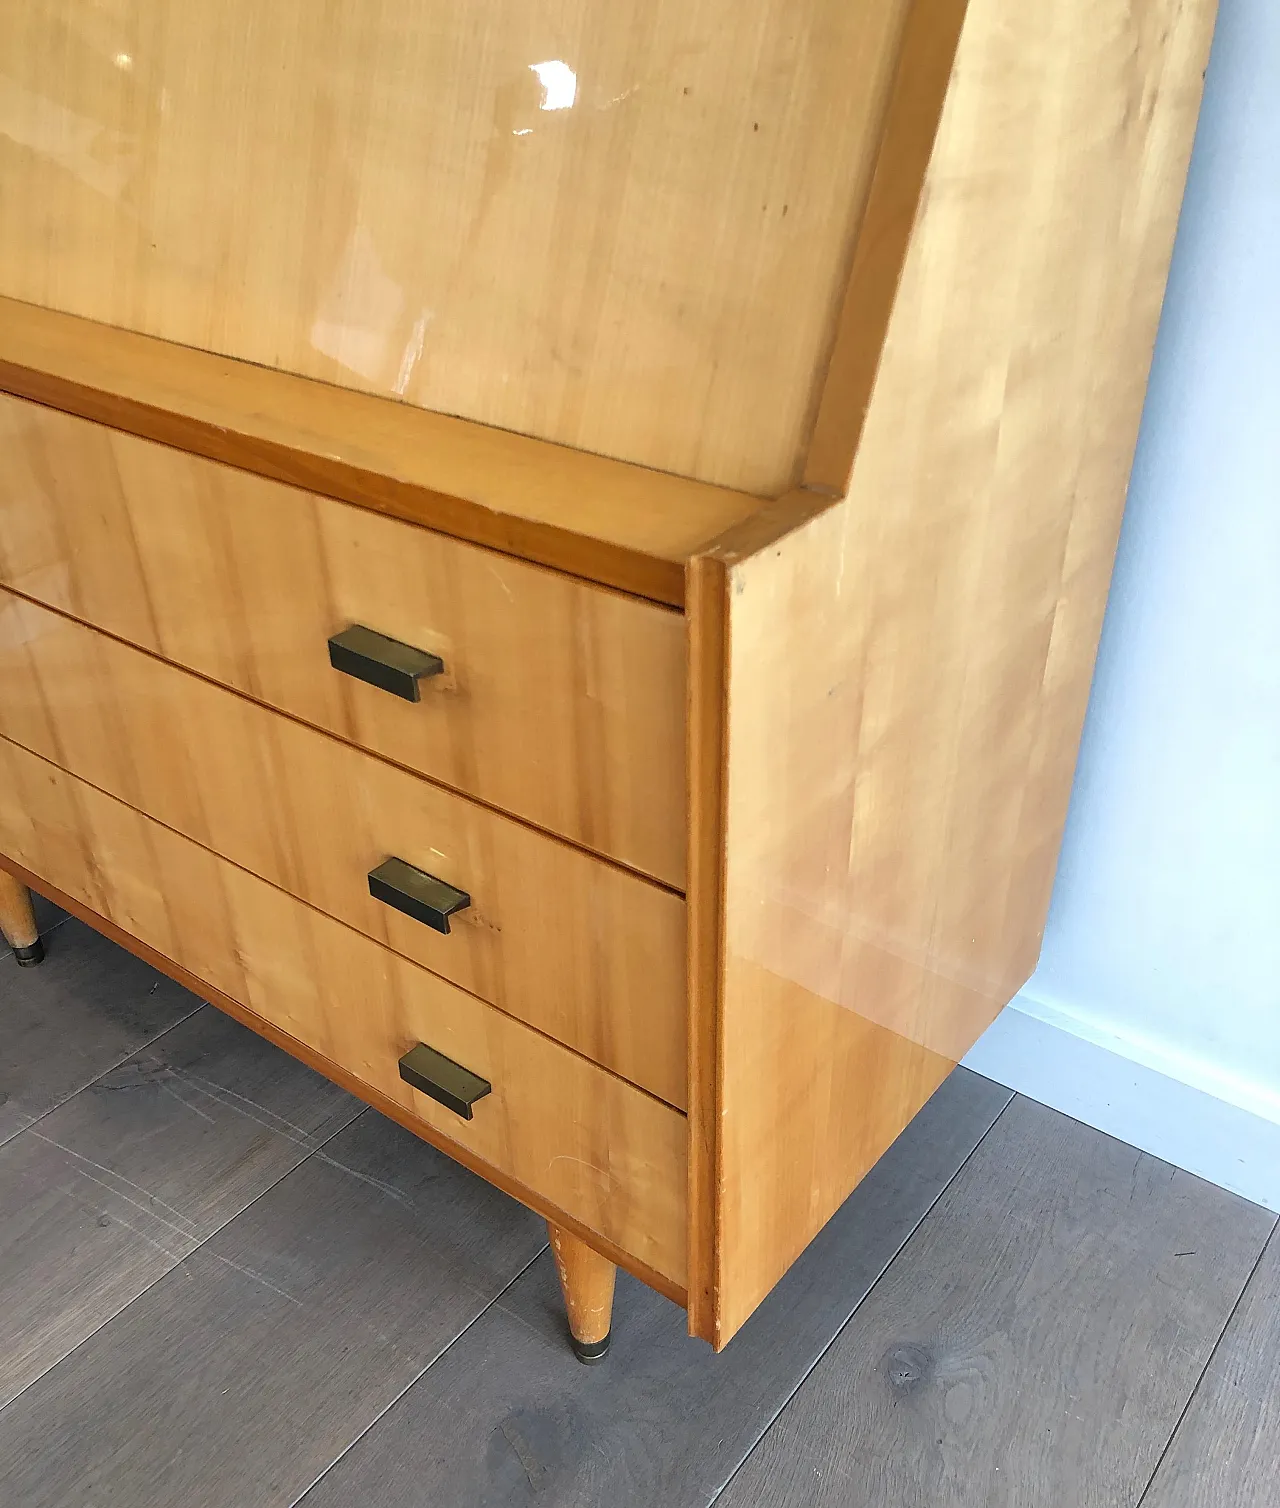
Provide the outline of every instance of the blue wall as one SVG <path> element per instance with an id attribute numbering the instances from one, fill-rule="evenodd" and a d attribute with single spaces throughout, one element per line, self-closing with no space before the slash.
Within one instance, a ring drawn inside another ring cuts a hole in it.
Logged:
<path id="1" fill-rule="evenodd" d="M 1016 1004 L 1026 1014 L 1280 1125 L 1280 0 L 1223 0 L 1041 968 Z M 1042 1037 L 1013 1023 L 1000 1022 L 967 1061 L 1090 1119 L 1090 1095 L 1079 1085 L 1053 1084 Z M 1156 1093 L 1141 1075 L 1126 1095 Z M 1127 1130 L 1123 1114 L 1107 1129 Z"/>

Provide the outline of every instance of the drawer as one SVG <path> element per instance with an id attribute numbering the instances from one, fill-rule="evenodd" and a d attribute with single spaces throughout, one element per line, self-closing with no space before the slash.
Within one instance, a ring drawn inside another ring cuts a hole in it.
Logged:
<path id="1" fill-rule="evenodd" d="M 408 772 L 0 588 L 0 734 L 68 769 L 72 773 L 538 1028 L 682 1109 L 686 1104 L 685 905 L 682 896 L 455 794 Z M 471 901 L 443 933 L 371 896 L 368 875 L 391 855 L 467 893 Z"/>
<path id="2" fill-rule="evenodd" d="M 685 1286 L 686 1122 L 683 1115 L 558 1044 L 28 752 L 0 739 L 0 851 L 405 1108 L 438 1134 L 600 1234 L 679 1287 Z M 402 1081 L 397 1067 L 400 1056 L 422 1042 L 489 1081 L 491 1088 L 468 1121 Z"/>
<path id="3" fill-rule="evenodd" d="M 684 883 L 684 620 L 680 614 L 372 512 L 315 495 L 0 394 L 0 583 L 681 889 Z M 338 672 L 329 664 L 328 639 L 355 623 L 438 657 L 444 670 L 421 680 L 416 704 Z"/>

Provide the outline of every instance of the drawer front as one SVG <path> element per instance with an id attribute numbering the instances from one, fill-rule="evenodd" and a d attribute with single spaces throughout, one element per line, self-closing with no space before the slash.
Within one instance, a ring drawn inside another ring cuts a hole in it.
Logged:
<path id="1" fill-rule="evenodd" d="M 680 1108 L 685 1108 L 684 901 L 680 896 L 332 738 L 0 588 L 0 733 L 551 1035 Z M 393 856 L 471 897 L 444 933 L 371 895 L 369 875 Z"/>
<path id="2" fill-rule="evenodd" d="M 0 394 L 0 583 L 673 885 L 684 886 L 684 621 L 680 614 L 352 506 L 318 496 Z M 420 682 L 420 700 L 414 703 L 331 667 L 327 640 L 355 623 L 436 656 L 444 669 Z"/>
<path id="3" fill-rule="evenodd" d="M 680 1287 L 685 1285 L 686 1122 L 682 1115 L 577 1055 L 28 752 L 0 739 L 0 851 L 398 1103 L 443 1136 L 571 1215 Z M 468 1121 L 402 1081 L 398 1058 L 422 1042 L 486 1079 L 491 1087 Z"/>

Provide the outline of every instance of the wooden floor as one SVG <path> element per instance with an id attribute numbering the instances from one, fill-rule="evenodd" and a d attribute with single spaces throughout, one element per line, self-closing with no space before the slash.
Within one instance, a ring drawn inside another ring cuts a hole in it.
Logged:
<path id="1" fill-rule="evenodd" d="M 1273 1215 L 959 1069 L 722 1356 L 685 1337 L 681 1312 L 627 1277 L 619 1281 L 613 1354 L 602 1368 L 573 1361 L 540 1220 L 82 926 L 44 908 L 48 962 L 29 971 L 0 956 L 0 1503 L 24 1507 L 401 1508 L 529 1504 L 613 1508 L 1007 1505 L 1011 1508 L 1267 1508 L 1280 1503 L 1280 1243 Z"/>

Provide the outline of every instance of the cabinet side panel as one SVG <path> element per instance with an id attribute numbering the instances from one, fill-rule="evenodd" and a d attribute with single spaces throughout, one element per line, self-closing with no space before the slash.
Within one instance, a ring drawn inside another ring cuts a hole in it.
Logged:
<path id="1" fill-rule="evenodd" d="M 1033 969 L 1040 946 L 1212 30 L 1212 0 L 972 1 L 847 498 L 771 547 L 729 563 L 725 944 L 716 1343 L 724 1344 Z"/>

